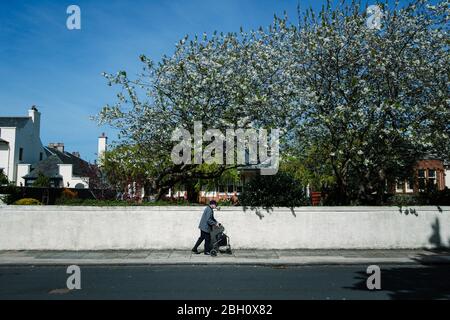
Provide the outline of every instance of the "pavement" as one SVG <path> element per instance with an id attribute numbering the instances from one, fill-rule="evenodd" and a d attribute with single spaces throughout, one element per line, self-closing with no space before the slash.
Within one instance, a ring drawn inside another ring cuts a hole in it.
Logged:
<path id="1" fill-rule="evenodd" d="M 36 251 L 25 250 L 21 251 L 0 251 L 0 266 L 12 266 L 69 265 L 73 264 L 80 265 L 254 265 L 269 266 L 284 265 L 288 266 L 317 265 L 399 264 L 436 265 L 450 265 L 450 251 L 438 250 L 233 250 L 232 254 L 223 253 L 215 257 L 194 254 L 187 250 L 128 250 L 86 251 Z"/>

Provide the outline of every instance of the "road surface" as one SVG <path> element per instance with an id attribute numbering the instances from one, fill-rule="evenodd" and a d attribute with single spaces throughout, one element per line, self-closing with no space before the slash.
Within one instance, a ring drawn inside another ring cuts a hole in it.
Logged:
<path id="1" fill-rule="evenodd" d="M 71 275 L 66 273 L 66 266 L 0 266 L 0 299 L 178 299 L 182 300 L 211 299 L 254 299 L 258 300 L 299 299 L 450 299 L 450 267 L 445 265 L 426 266 L 422 265 L 381 265 L 381 290 L 371 291 L 366 288 L 366 281 L 369 276 L 366 272 L 367 266 L 361 265 L 338 266 L 329 266 L 270 267 L 260 266 L 81 266 L 81 290 L 68 290 L 66 284 L 67 278 Z"/>

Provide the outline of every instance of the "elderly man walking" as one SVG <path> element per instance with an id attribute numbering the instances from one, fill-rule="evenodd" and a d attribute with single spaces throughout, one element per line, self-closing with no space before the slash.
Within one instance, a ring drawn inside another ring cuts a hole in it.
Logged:
<path id="1" fill-rule="evenodd" d="M 214 217 L 214 210 L 217 206 L 216 201 L 212 200 L 206 208 L 205 208 L 201 218 L 199 226 L 200 232 L 200 236 L 197 241 L 192 250 L 193 253 L 199 254 L 197 249 L 203 241 L 205 241 L 204 250 L 204 255 L 210 255 L 210 233 L 213 226 L 218 226 L 218 223 Z"/>

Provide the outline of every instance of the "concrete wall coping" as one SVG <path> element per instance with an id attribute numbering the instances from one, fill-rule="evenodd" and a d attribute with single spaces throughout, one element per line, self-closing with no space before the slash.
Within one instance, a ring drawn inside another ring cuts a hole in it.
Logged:
<path id="1" fill-rule="evenodd" d="M 267 210 L 263 208 L 251 209 L 238 206 L 232 206 L 228 207 L 224 207 L 215 210 L 216 213 L 227 212 L 253 212 L 258 211 L 263 214 L 267 213 L 278 212 L 300 213 L 321 212 L 380 212 L 393 211 L 404 212 L 405 210 L 421 212 L 450 212 L 450 206 L 405 206 L 403 207 L 393 206 L 319 206 L 315 207 L 309 206 L 290 208 L 284 207 L 275 207 Z M 166 211 L 202 211 L 205 206 L 103 206 L 32 206 L 10 205 L 0 207 L 0 211 L 45 211 L 49 212 L 62 211 L 84 211 L 88 212 L 97 211 L 130 211 L 134 212 L 139 211 L 157 212 Z"/>

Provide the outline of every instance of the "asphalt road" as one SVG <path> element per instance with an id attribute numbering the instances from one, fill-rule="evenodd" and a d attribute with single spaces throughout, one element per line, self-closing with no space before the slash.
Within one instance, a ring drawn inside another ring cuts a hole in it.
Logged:
<path id="1" fill-rule="evenodd" d="M 287 267 L 241 266 L 81 266 L 81 289 L 68 291 L 66 281 L 69 276 L 65 267 L 50 266 L 30 267 L 23 266 L 13 267 L 0 267 L 0 299 L 170 299 L 190 300 L 203 299 L 254 299 L 258 300 L 299 299 L 450 299 L 450 266 L 397 265 L 381 266 L 381 290 L 369 291 L 366 286 L 366 266 L 357 265 L 353 266 L 309 266 Z"/>

